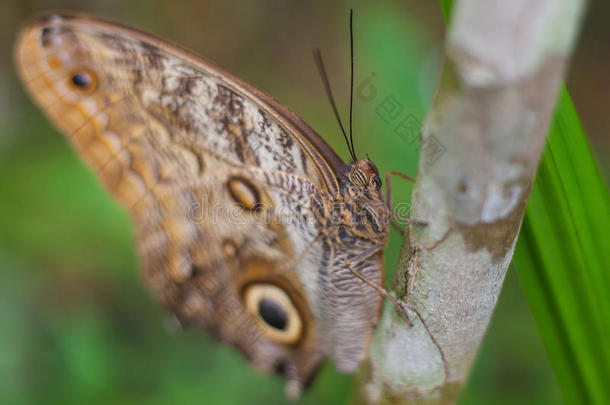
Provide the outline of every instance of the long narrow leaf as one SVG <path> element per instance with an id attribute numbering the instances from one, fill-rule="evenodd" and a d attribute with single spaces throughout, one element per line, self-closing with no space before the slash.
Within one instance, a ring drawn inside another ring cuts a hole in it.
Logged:
<path id="1" fill-rule="evenodd" d="M 558 103 L 544 154 L 542 158 L 513 261 L 518 272 L 567 403 L 574 404 L 610 404 L 610 393 L 608 383 L 610 379 L 610 289 L 608 273 L 610 266 L 610 223 L 608 190 L 602 180 L 576 112 L 567 91 L 563 87 Z"/>

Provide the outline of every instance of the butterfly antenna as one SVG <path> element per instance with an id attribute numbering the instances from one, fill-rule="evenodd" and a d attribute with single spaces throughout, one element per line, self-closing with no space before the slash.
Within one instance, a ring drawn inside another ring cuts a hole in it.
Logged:
<path id="1" fill-rule="evenodd" d="M 349 151 L 351 156 L 354 161 L 357 160 L 354 152 L 350 143 L 346 132 L 341 120 L 333 95 L 326 70 L 323 63 L 321 52 L 317 47 L 313 52 L 315 61 L 326 92 L 333 111 L 345 140 Z"/>
<path id="2" fill-rule="evenodd" d="M 350 61 L 350 96 L 349 119 L 349 134 L 350 142 L 354 160 L 356 160 L 355 153 L 355 149 L 353 141 L 352 128 L 352 117 L 353 105 L 354 83 L 354 47 L 353 24 L 353 9 L 350 9 L 349 19 L 350 37 L 350 54 L 351 58 Z"/>

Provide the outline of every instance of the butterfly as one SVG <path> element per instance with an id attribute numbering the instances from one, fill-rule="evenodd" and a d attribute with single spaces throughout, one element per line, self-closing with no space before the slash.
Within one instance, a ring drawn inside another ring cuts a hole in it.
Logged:
<path id="1" fill-rule="evenodd" d="M 221 340 L 238 348 L 256 368 L 285 376 L 289 393 L 296 394 L 311 381 L 322 362 L 330 358 L 340 371 L 353 372 L 364 358 L 381 312 L 382 296 L 379 286 L 383 279 L 383 250 L 388 238 L 391 210 L 382 193 L 378 170 L 369 158 L 357 159 L 351 145 L 352 162 L 347 165 L 325 141 L 300 118 L 266 94 L 197 55 L 145 32 L 87 15 L 53 14 L 40 17 L 21 29 L 15 49 L 17 71 L 31 96 L 134 220 L 143 276 L 160 302 L 182 322 L 206 328 Z"/>

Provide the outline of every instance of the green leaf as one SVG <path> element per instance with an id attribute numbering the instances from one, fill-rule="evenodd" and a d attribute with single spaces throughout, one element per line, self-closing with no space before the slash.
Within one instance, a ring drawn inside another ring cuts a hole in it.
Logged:
<path id="1" fill-rule="evenodd" d="M 451 19 L 452 6 L 453 0 L 440 0 L 441 8 L 443 15 L 444 20 L 447 25 L 448 25 Z"/>
<path id="2" fill-rule="evenodd" d="M 576 112 L 566 89 L 562 88 L 545 151 L 542 157 L 513 260 L 559 381 L 566 402 L 572 404 L 610 404 L 610 391 L 607 383 L 610 379 L 610 278 L 607 271 L 610 267 L 610 223 L 608 191 L 600 175 Z"/>
<path id="3" fill-rule="evenodd" d="M 592 154 L 577 113 L 566 89 L 562 86 L 547 142 L 532 191 L 513 260 L 567 404 L 610 404 L 610 275 L 610 208 L 608 191 Z M 449 21 L 452 0 L 441 0 L 444 18 Z"/>

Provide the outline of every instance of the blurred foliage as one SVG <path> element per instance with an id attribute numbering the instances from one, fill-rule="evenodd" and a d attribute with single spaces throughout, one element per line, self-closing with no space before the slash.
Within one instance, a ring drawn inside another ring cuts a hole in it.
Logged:
<path id="1" fill-rule="evenodd" d="M 610 249 L 610 205 L 607 187 L 602 178 L 567 90 L 562 88 L 550 131 L 546 149 L 542 157 L 536 180 L 534 184 L 513 262 L 516 267 L 559 381 L 566 402 L 572 404 L 610 404 L 610 316 Z"/>
<path id="2" fill-rule="evenodd" d="M 382 172 L 392 169 L 415 173 L 418 146 L 407 144 L 393 132 L 399 121 L 410 114 L 421 122 L 433 95 L 439 65 L 442 21 L 436 4 L 360 1 L 346 4 L 317 1 L 305 3 L 277 1 L 199 1 L 137 0 L 129 1 L 15 0 L 2 2 L 0 57 L 0 298 L 0 404 L 49 404 L 106 403 L 121 404 L 208 403 L 212 404 L 259 403 L 284 403 L 282 380 L 255 372 L 237 351 L 218 344 L 202 330 L 174 331 L 139 276 L 129 217 L 106 195 L 90 171 L 77 158 L 67 144 L 25 97 L 10 65 L 12 42 L 18 22 L 42 10 L 65 8 L 95 12 L 153 32 L 187 46 L 217 61 L 223 67 L 270 93 L 308 121 L 346 158 L 348 152 L 340 137 L 311 58 L 311 48 L 322 48 L 341 111 L 345 111 L 348 86 L 347 8 L 356 7 L 356 86 L 372 76 L 376 92 L 375 98 L 355 98 L 355 132 L 357 153 L 368 153 Z M 534 323 L 514 274 L 510 271 L 462 404 L 560 404 L 559 392 Z M 339 375 L 331 364 L 326 364 L 301 404 L 339 404 L 348 402 L 353 378 Z M 403 107 L 399 116 L 387 123 L 376 113 L 380 103 L 393 95 Z M 394 269 L 398 256 L 399 236 L 393 232 L 386 256 L 387 268 Z M 396 179 L 397 201 L 408 201 L 411 185 Z"/>

